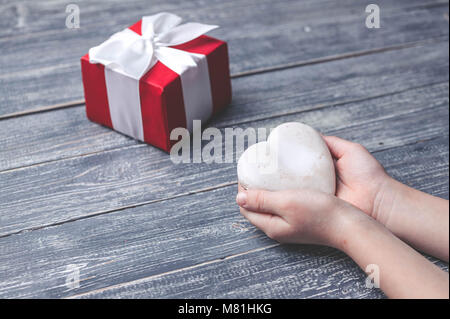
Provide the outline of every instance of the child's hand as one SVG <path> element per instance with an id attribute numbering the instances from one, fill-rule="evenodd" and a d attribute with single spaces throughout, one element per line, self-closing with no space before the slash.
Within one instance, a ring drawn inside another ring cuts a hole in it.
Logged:
<path id="1" fill-rule="evenodd" d="M 324 136 L 330 150 L 336 161 L 335 165 L 338 175 L 336 196 L 310 190 L 292 190 L 275 192 L 260 190 L 245 190 L 240 186 L 236 200 L 240 207 L 241 213 L 253 224 L 275 240 L 286 243 L 303 243 L 327 245 L 345 251 L 364 271 L 369 264 L 378 266 L 382 280 L 380 281 L 381 289 L 391 298 L 448 298 L 449 276 L 398 238 L 403 239 L 422 251 L 448 261 L 449 243 L 449 201 L 420 192 L 400 183 L 389 177 L 375 158 L 362 146 L 336 137 Z"/>
<path id="2" fill-rule="evenodd" d="M 379 162 L 361 145 L 333 136 L 323 136 L 329 148 L 332 155 L 335 159 L 335 166 L 337 173 L 337 185 L 336 196 L 354 205 L 375 219 L 387 219 L 387 216 L 381 217 L 382 212 L 379 211 L 379 203 L 388 184 L 391 179 L 387 174 Z"/>
<path id="3" fill-rule="evenodd" d="M 380 288 L 391 298 L 448 298 L 448 292 L 449 278 L 447 273 L 441 270 L 416 251 L 407 245 L 380 224 L 355 207 L 332 195 L 310 190 L 269 191 L 261 190 L 244 190 L 239 184 L 239 192 L 236 200 L 240 207 L 240 211 L 250 222 L 263 231 L 271 238 L 283 243 L 302 243 L 328 245 L 340 249 L 352 258 L 366 272 L 369 265 L 377 267 L 380 280 Z M 446 247 L 448 253 L 448 243 Z"/>
<path id="4" fill-rule="evenodd" d="M 285 243 L 297 243 L 318 244 L 341 248 L 345 238 L 346 231 L 352 219 L 367 220 L 367 216 L 351 205 L 334 196 L 317 191 L 307 190 L 270 191 L 260 190 L 245 190 L 239 184 L 239 192 L 236 199 L 242 214 L 254 225 L 262 230 L 272 239 Z"/>

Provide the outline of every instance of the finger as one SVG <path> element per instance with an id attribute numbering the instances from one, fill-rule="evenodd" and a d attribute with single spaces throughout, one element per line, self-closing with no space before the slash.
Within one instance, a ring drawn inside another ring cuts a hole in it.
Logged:
<path id="1" fill-rule="evenodd" d="M 261 213 L 268 213 L 277 215 L 281 216 L 283 212 L 282 209 L 282 205 L 289 199 L 285 196 L 283 192 L 276 192 L 261 190 L 248 189 L 239 192 L 236 198 L 238 205 L 250 211 Z"/>
<path id="2" fill-rule="evenodd" d="M 239 194 L 246 192 L 247 191 L 238 181 L 238 194 L 236 198 L 236 203 L 240 206 L 243 201 L 239 199 L 243 197 L 239 197 Z"/>
<path id="3" fill-rule="evenodd" d="M 276 234 L 282 233 L 285 228 L 289 225 L 280 217 L 272 214 L 266 213 L 258 213 L 254 212 L 241 208 L 240 210 L 243 216 L 251 223 L 256 227 L 260 229 L 270 237 L 272 238 Z"/>
<path id="4" fill-rule="evenodd" d="M 355 144 L 355 143 L 340 138 L 335 136 L 323 136 L 324 139 L 330 151 L 333 156 L 334 157 L 338 159 L 342 157 L 347 153 L 351 151 L 351 149 Z"/>

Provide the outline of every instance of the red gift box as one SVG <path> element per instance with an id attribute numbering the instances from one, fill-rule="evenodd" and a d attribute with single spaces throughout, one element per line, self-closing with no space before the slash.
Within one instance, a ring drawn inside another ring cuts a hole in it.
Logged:
<path id="1" fill-rule="evenodd" d="M 177 141 L 170 139 L 170 132 L 175 128 L 182 127 L 192 131 L 192 120 L 199 120 L 206 121 L 231 102 L 231 87 L 227 43 L 208 36 L 202 35 L 190 41 L 169 47 L 191 54 L 196 64 L 181 70 L 173 70 L 159 60 L 139 78 L 133 78 L 119 69 L 92 62 L 88 53 L 81 58 L 81 65 L 87 117 L 92 121 L 114 129 L 122 133 L 151 144 L 168 152 Z M 128 29 L 142 37 L 142 19 Z"/>

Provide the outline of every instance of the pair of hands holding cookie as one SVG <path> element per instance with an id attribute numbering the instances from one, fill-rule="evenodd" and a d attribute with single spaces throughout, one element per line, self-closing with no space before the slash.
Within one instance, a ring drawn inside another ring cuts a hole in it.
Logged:
<path id="1" fill-rule="evenodd" d="M 448 275 L 417 252 L 414 248 L 447 261 L 449 252 L 449 206 L 448 201 L 424 193 L 404 185 L 390 177 L 379 162 L 362 146 L 333 136 L 322 136 L 310 127 L 299 123 L 286 123 L 276 128 L 270 135 L 267 142 L 255 144 L 244 153 L 238 164 L 239 190 L 236 200 L 243 215 L 253 224 L 273 239 L 283 243 L 298 243 L 327 245 L 345 251 L 364 271 L 368 265 L 377 265 L 380 272 L 380 286 L 387 296 L 397 298 L 448 297 L 449 282 Z"/>

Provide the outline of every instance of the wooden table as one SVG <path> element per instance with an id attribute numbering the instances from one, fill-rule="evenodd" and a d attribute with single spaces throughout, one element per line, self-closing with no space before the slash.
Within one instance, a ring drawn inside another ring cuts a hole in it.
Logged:
<path id="1" fill-rule="evenodd" d="M 365 27 L 367 1 L 345 0 L 287 0 L 99 1 L 77 0 L 80 11 L 80 29 L 69 29 L 65 27 L 67 1 L 3 1 L 0 7 L 0 297 L 95 297 L 165 297 L 186 298 L 196 297 L 315 298 L 383 298 L 382 291 L 365 287 L 365 273 L 343 253 L 330 248 L 303 245 L 293 246 L 281 245 L 269 239 L 240 216 L 236 203 L 236 164 L 173 164 L 166 153 L 91 122 L 85 116 L 79 58 L 91 47 L 146 15 L 166 10 L 180 15 L 186 20 L 221 25 L 211 35 L 228 41 L 234 100 L 228 109 L 213 119 L 210 125 L 216 127 L 274 127 L 286 121 L 302 121 L 322 131 L 361 143 L 366 146 L 396 179 L 434 195 L 449 198 L 449 51 L 449 1 L 429 0 L 376 1 L 381 10 L 381 28 L 369 29 Z M 448 264 L 429 257 L 442 268 L 448 270 Z"/>

